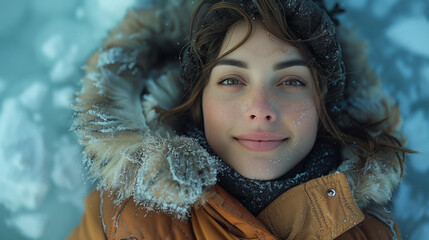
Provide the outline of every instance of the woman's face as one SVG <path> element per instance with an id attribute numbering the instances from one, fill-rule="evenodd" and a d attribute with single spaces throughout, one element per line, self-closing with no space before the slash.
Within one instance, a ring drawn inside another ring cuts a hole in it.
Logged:
<path id="1" fill-rule="evenodd" d="M 226 56 L 213 68 L 207 85 L 204 90 L 202 99 L 205 134 L 209 144 L 216 153 L 229 165 L 246 178 L 265 180 L 275 179 L 286 173 L 305 157 L 313 147 L 317 135 L 318 117 L 313 98 L 313 77 L 297 48 L 279 40 L 268 33 L 261 23 L 256 22 L 251 36 L 244 44 Z M 247 32 L 247 24 L 243 22 L 236 25 L 229 30 L 223 42 L 219 55 L 223 54 L 241 41 Z"/>

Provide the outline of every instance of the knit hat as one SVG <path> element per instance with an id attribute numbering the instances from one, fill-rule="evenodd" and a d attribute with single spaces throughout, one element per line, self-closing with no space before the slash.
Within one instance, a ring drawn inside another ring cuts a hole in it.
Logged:
<path id="1" fill-rule="evenodd" d="M 336 37 L 336 28 L 335 23 L 339 22 L 333 17 L 337 13 L 342 11 L 336 4 L 332 11 L 327 11 L 323 0 L 316 1 L 310 0 L 275 0 L 273 1 L 283 12 L 287 19 L 288 26 L 292 31 L 291 35 L 309 51 L 316 65 L 317 70 L 324 78 L 327 84 L 328 90 L 325 101 L 328 112 L 334 119 L 339 117 L 344 107 L 345 66 L 342 57 L 342 52 L 341 47 Z M 195 49 L 192 49 L 192 44 L 188 44 L 183 50 L 181 55 L 182 85 L 186 90 L 197 82 L 199 71 L 206 62 L 206 58 L 203 53 L 198 61 L 194 53 Z M 215 10 L 208 13 L 202 11 L 198 14 L 205 14 L 202 18 L 201 22 L 197 23 L 197 28 L 203 27 L 207 24 L 218 24 L 220 20 L 229 19 L 236 19 L 241 16 L 237 12 L 230 10 Z M 258 6 L 258 0 L 228 0 L 227 2 L 231 3 L 239 7 L 243 10 L 252 18 L 256 18 L 261 15 Z M 208 9 L 220 0 L 206 0 L 201 3 L 202 9 Z"/>

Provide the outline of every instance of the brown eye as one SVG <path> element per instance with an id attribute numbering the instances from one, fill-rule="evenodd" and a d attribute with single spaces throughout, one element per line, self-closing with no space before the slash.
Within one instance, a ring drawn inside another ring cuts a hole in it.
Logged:
<path id="1" fill-rule="evenodd" d="M 243 85 L 243 83 L 239 80 L 235 78 L 228 78 L 224 79 L 217 83 L 220 85 L 227 85 L 231 86 L 236 85 Z"/>
<path id="2" fill-rule="evenodd" d="M 289 79 L 285 81 L 284 81 L 279 85 L 284 85 L 288 86 L 297 87 L 306 86 L 305 82 L 297 78 L 292 78 L 290 79 Z"/>

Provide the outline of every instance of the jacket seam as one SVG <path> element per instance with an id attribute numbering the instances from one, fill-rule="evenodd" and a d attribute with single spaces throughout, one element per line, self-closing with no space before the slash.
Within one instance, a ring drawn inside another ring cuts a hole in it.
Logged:
<path id="1" fill-rule="evenodd" d="M 104 202 L 103 191 L 100 191 L 100 207 L 99 207 L 101 223 L 102 223 L 103 231 L 105 239 L 108 239 L 106 233 L 106 227 L 104 219 L 103 208 Z"/>
<path id="2" fill-rule="evenodd" d="M 314 200 L 317 199 L 317 198 L 313 192 L 311 192 L 313 202 L 315 203 L 311 205 L 313 205 L 315 206 L 314 211 L 313 211 L 316 217 L 318 224 L 319 222 L 320 230 L 316 231 L 318 234 L 325 231 L 325 229 L 328 229 L 329 227 L 323 214 L 322 215 L 323 209 L 322 211 L 320 204 L 318 203 L 319 202 Z M 322 219 L 325 224 L 326 225 L 322 225 Z M 317 187 L 312 187 L 315 188 Z M 309 190 L 311 190 L 310 188 Z"/>
<path id="3" fill-rule="evenodd" d="M 110 232 L 112 237 L 113 235 L 115 240 L 117 236 L 117 232 L 119 221 L 122 216 L 122 212 L 123 212 L 125 208 L 128 204 L 130 200 L 131 199 L 127 199 L 123 205 L 117 210 L 115 215 L 113 219 L 116 219 L 114 224 L 112 226 Z M 124 223 L 125 225 L 125 220 Z"/>

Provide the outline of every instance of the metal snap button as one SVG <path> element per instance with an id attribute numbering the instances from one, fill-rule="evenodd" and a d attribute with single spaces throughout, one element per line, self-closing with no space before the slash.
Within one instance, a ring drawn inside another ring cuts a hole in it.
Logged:
<path id="1" fill-rule="evenodd" d="M 336 190 L 333 188 L 329 189 L 328 188 L 327 193 L 328 197 L 335 197 L 336 195 Z"/>

